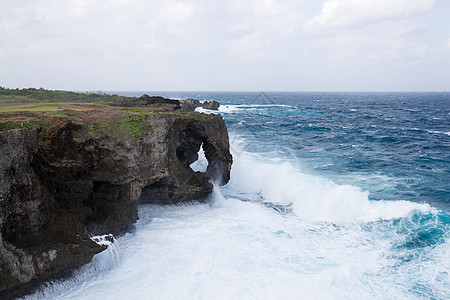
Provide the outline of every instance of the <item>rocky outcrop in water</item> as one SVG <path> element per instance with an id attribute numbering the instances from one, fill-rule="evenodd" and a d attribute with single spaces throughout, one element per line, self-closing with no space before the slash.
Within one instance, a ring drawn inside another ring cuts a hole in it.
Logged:
<path id="1" fill-rule="evenodd" d="M 180 103 L 181 109 L 183 109 L 189 111 L 194 111 L 197 107 L 201 107 L 201 105 L 202 105 L 200 101 L 195 99 L 189 98 L 185 99 L 187 100 L 181 100 Z"/>
<path id="2" fill-rule="evenodd" d="M 75 137 L 83 126 L 69 121 L 51 131 L 44 139 L 39 136 L 39 130 L 17 129 L 0 132 L 0 253 L 0 298 L 17 295 L 45 279 L 66 274 L 71 270 L 90 261 L 95 254 L 106 248 L 91 241 L 91 236 L 109 233 L 118 234 L 129 230 L 138 217 L 137 210 L 138 203 L 150 203 L 169 204 L 184 201 L 205 199 L 212 191 L 211 179 L 222 185 L 229 181 L 232 158 L 230 154 L 227 129 L 221 116 L 195 113 L 174 114 L 170 113 L 156 113 L 148 115 L 139 127 L 143 129 L 142 135 L 125 139 L 106 135 L 84 138 Z M 208 162 L 207 173 L 195 172 L 188 166 L 197 159 L 200 146 L 204 151 Z"/>
<path id="3" fill-rule="evenodd" d="M 217 109 L 221 106 L 220 105 L 217 101 L 213 100 L 214 101 L 206 101 L 202 104 L 202 108 L 204 109 L 215 110 L 219 110 Z"/>
<path id="4" fill-rule="evenodd" d="M 201 107 L 204 109 L 213 110 L 217 110 L 220 106 L 219 102 L 214 100 L 212 101 L 205 101 L 202 103 L 198 100 L 190 98 L 187 98 L 189 99 L 179 101 L 182 110 L 183 109 L 184 109 L 188 111 L 194 111 L 197 107 Z"/>

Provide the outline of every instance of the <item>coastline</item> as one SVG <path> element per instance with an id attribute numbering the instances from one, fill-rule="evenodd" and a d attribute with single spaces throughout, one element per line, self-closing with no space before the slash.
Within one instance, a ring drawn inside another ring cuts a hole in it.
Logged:
<path id="1" fill-rule="evenodd" d="M 111 234 L 119 235 L 131 229 L 138 218 L 137 203 L 151 203 L 168 204 L 203 199 L 212 192 L 211 179 L 221 185 L 228 182 L 232 159 L 229 149 L 228 133 L 223 119 L 220 115 L 192 112 L 181 109 L 177 101 L 166 99 L 159 103 L 142 103 L 132 105 L 86 102 L 22 101 L 12 102 L 0 102 L 1 123 L 3 128 L 0 134 L 2 153 L 7 153 L 0 162 L 2 192 L 0 205 L 2 269 L 1 292 L 4 297 L 16 296 L 37 286 L 42 280 L 68 274 L 74 269 L 90 261 L 94 255 L 107 247 L 94 243 L 90 238 L 94 235 Z M 198 158 L 198 151 L 202 146 L 209 164 L 206 172 L 195 172 L 188 166 Z"/>

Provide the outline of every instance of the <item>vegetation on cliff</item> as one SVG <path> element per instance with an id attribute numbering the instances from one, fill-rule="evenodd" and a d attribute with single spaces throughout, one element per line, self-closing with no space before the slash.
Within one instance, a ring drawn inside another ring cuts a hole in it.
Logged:
<path id="1" fill-rule="evenodd" d="M 0 154 L 0 203 L 0 299 L 21 295 L 43 280 L 67 274 L 73 269 L 90 261 L 94 254 L 105 249 L 91 240 L 92 235 L 115 234 L 126 232 L 138 218 L 137 203 L 151 203 L 166 204 L 205 199 L 212 191 L 213 185 L 208 181 L 212 180 L 222 185 L 229 181 L 232 159 L 229 149 L 229 141 L 225 122 L 220 115 L 190 112 L 180 108 L 179 101 L 145 95 L 130 102 L 91 102 L 69 101 L 65 98 L 56 98 L 56 91 L 51 99 L 17 98 L 0 101 Z M 206 172 L 196 172 L 188 166 L 197 160 L 200 147 L 204 151 L 208 164 Z"/>
<path id="2" fill-rule="evenodd" d="M 80 126 L 78 132 L 75 133 L 75 137 L 99 137 L 103 135 L 110 135 L 124 139 L 128 137 L 138 137 L 142 135 L 145 129 L 140 126 L 150 114 L 169 114 L 184 117 L 194 114 L 200 117 L 208 117 L 206 115 L 179 109 L 178 101 L 166 99 L 162 97 L 150 97 L 146 95 L 139 98 L 118 96 L 101 93 L 80 93 L 65 91 L 55 91 L 31 88 L 23 89 L 7 89 L 0 87 L 0 132 L 17 128 L 24 128 L 28 129 L 41 128 L 40 137 L 45 140 L 51 130 L 69 121 Z"/>
<path id="3" fill-rule="evenodd" d="M 111 94 L 104 93 L 100 91 L 96 92 L 77 92 L 58 90 L 49 90 L 41 88 L 8 89 L 0 86 L 0 101 L 38 101 L 42 100 L 51 101 L 78 102 L 110 102 L 121 101 L 130 99 L 134 99 L 134 97 L 127 97 Z"/>

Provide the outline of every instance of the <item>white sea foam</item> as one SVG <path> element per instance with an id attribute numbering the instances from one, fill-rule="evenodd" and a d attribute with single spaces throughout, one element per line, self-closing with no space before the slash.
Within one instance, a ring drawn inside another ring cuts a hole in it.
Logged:
<path id="1" fill-rule="evenodd" d="M 204 204 L 189 204 L 173 206 L 144 205 L 139 208 L 139 218 L 134 232 L 126 234 L 115 242 L 118 260 L 112 248 L 95 256 L 93 261 L 72 278 L 53 285 L 27 299 L 293 299 L 380 299 L 449 298 L 450 250 L 449 237 L 445 235 L 446 242 L 422 251 L 419 258 L 413 260 L 409 258 L 413 254 L 410 249 L 401 247 L 416 228 L 417 215 L 435 215 L 439 213 L 428 206 L 402 201 L 395 202 L 369 201 L 367 193 L 351 185 L 339 185 L 319 177 L 306 174 L 285 160 L 244 152 L 239 137 L 232 137 L 234 154 L 231 182 L 224 188 L 215 187 L 210 201 Z M 294 213 L 281 213 L 266 203 L 290 205 Z M 407 225 L 395 225 L 394 219 L 399 219 Z"/>
<path id="2" fill-rule="evenodd" d="M 432 130 L 425 130 L 429 133 L 439 134 L 443 134 L 444 132 Z"/>
<path id="3" fill-rule="evenodd" d="M 370 201 L 367 192 L 350 185 L 339 185 L 320 177 L 305 174 L 296 169 L 288 162 L 284 162 L 278 159 L 272 160 L 242 151 L 239 155 L 235 155 L 232 170 L 231 182 L 228 184 L 228 188 L 246 193 L 259 194 L 265 202 L 270 202 L 276 204 L 291 205 L 297 215 L 305 219 L 321 221 L 327 221 L 340 224 L 375 221 L 381 219 L 391 219 L 403 217 L 415 210 L 426 212 L 431 209 L 429 205 L 402 201 Z"/>
<path id="4" fill-rule="evenodd" d="M 404 239 L 405 235 L 394 231 L 390 223 L 375 223 L 367 230 L 355 224 L 340 226 L 327 222 L 309 221 L 294 215 L 284 216 L 255 202 L 245 202 L 221 195 L 220 189 L 216 188 L 213 196 L 214 200 L 211 204 L 183 205 L 166 207 L 147 205 L 140 208 L 136 231 L 121 238 L 119 251 L 122 258 L 119 267 L 95 271 L 93 277 L 78 273 L 78 280 L 70 280 L 34 297 L 34 299 L 146 299 L 150 298 L 169 299 L 385 299 L 386 295 L 393 299 L 413 299 L 414 284 L 434 285 L 436 290 L 431 295 L 443 299 L 450 294 L 445 290 L 449 273 L 448 257 L 449 249 L 448 244 L 441 245 L 432 255 L 432 259 L 424 265 L 422 261 L 397 266 L 399 257 L 408 253 L 392 251 L 392 245 Z M 86 269 L 93 268 L 99 259 L 112 261 L 111 256 L 101 253 Z"/>
<path id="5" fill-rule="evenodd" d="M 198 107 L 194 110 L 196 111 L 204 113 L 233 113 L 237 112 L 241 110 L 255 110 L 273 108 L 271 109 L 288 108 L 297 109 L 297 107 L 288 105 L 274 104 L 245 104 L 237 105 L 221 104 L 218 110 L 213 110 L 203 109 L 202 107 Z"/>
<path id="6" fill-rule="evenodd" d="M 107 274 L 115 268 L 120 267 L 121 260 L 120 253 L 120 243 L 111 235 L 105 235 L 101 236 L 94 236 L 91 239 L 100 245 L 108 246 L 106 250 L 100 253 L 95 255 L 90 263 L 82 267 L 74 273 L 71 277 L 67 279 L 48 282 L 33 294 L 26 296 L 21 299 L 25 300 L 48 299 L 74 299 L 73 295 L 79 294 L 83 294 L 88 285 L 94 282 L 101 289 L 101 279 L 104 274 Z"/>
<path id="7" fill-rule="evenodd" d="M 202 144 L 198 153 L 198 159 L 189 166 L 196 172 L 206 172 L 208 166 L 208 162 L 205 155 L 203 148 L 203 144 Z"/>
<path id="8" fill-rule="evenodd" d="M 239 110 L 239 105 L 220 105 L 218 109 L 219 110 L 213 110 L 205 109 L 201 107 L 197 107 L 195 110 L 195 111 L 203 113 L 216 113 L 214 114 L 223 113 L 232 113 L 238 110 Z"/>
<path id="9" fill-rule="evenodd" d="M 429 133 L 437 134 L 441 134 L 450 135 L 450 132 L 446 132 L 433 130 L 425 130 Z"/>

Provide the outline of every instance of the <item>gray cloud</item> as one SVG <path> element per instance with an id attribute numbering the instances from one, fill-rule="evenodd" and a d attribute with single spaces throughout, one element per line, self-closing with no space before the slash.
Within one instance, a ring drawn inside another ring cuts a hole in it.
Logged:
<path id="1" fill-rule="evenodd" d="M 450 77 L 449 20 L 443 20 L 441 15 L 448 15 L 450 7 L 445 1 L 433 0 L 360 0 L 295 1 L 287 0 L 195 1 L 93 0 L 39 0 L 22 1 L 0 0 L 0 85 L 10 87 L 24 87 L 28 86 L 77 90 L 354 90 L 450 90 L 450 84 L 440 79 Z M 439 23 L 434 20 L 440 16 L 443 21 Z"/>

